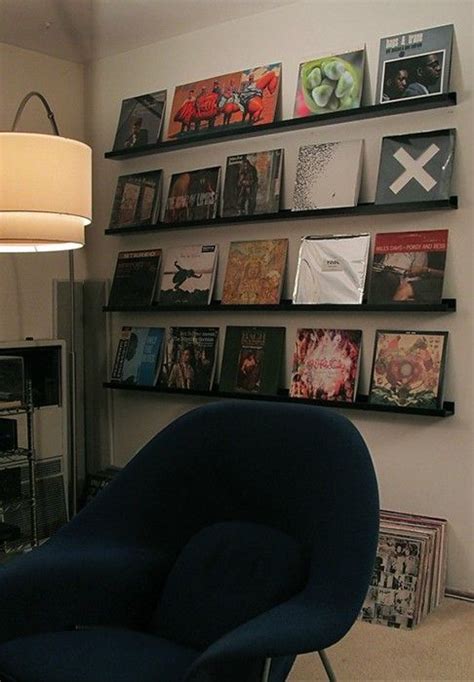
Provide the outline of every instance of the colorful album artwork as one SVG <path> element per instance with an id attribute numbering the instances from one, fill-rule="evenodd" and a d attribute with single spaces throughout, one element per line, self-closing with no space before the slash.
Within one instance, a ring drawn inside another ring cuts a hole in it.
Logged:
<path id="1" fill-rule="evenodd" d="M 303 328 L 297 330 L 293 358 L 290 392 L 290 397 L 329 401 L 351 402 L 355 400 L 359 370 L 362 331 L 358 330 L 328 329 L 313 329 Z"/>
<path id="2" fill-rule="evenodd" d="M 323 114 L 337 111 L 357 108 L 361 107 L 361 101 L 364 73 L 365 49 L 360 49 L 355 51 L 313 59 L 300 64 L 294 110 L 294 118 L 304 117 L 315 114 Z"/>
<path id="3" fill-rule="evenodd" d="M 281 75 L 281 63 L 267 65 L 234 72 L 201 80 L 176 87 L 170 117 L 168 132 L 168 138 L 194 136 L 220 127 L 225 128 L 230 126 L 257 125 L 273 122 L 276 113 Z"/>
<path id="4" fill-rule="evenodd" d="M 378 330 L 376 334 L 369 403 L 409 408 L 436 409 L 441 407 L 446 351 L 448 332 L 422 332 L 414 331 Z"/>
<path id="5" fill-rule="evenodd" d="M 221 304 L 252 305 L 279 304 L 288 249 L 288 239 L 274 239 L 272 240 L 253 240 L 237 242 L 231 242 L 225 275 Z"/>
<path id="6" fill-rule="evenodd" d="M 417 231 L 376 234 L 368 301 L 370 303 L 441 303 L 448 239 L 448 230 L 421 230 Z"/>

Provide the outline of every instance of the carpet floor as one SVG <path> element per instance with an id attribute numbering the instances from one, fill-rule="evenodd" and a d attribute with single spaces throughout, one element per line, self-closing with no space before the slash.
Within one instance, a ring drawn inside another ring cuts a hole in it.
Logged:
<path id="1" fill-rule="evenodd" d="M 446 597 L 440 606 L 436 609 L 413 630 L 396 630 L 380 625 L 357 622 L 343 640 L 326 651 L 337 680 L 369 680 L 428 681 L 447 680 L 454 682 L 461 680 L 474 681 L 474 604 Z M 310 682 L 327 679 L 319 657 L 314 654 L 298 656 L 287 682 Z"/>

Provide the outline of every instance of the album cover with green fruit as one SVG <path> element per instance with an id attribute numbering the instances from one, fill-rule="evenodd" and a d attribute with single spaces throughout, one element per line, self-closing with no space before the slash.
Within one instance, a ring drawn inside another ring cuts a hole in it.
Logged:
<path id="1" fill-rule="evenodd" d="M 301 63 L 299 67 L 298 82 L 295 100 L 294 117 L 298 118 L 312 115 L 330 113 L 335 111 L 359 108 L 361 104 L 364 74 L 365 50 L 360 49 L 355 51 L 315 58 Z"/>

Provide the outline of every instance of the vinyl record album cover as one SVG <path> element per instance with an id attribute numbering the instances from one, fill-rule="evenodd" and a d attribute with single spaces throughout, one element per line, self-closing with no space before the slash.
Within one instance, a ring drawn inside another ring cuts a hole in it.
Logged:
<path id="1" fill-rule="evenodd" d="M 435 409 L 442 407 L 445 363 L 448 332 L 435 332 L 379 330 L 376 333 L 369 402 L 375 404 L 426 409 Z"/>
<path id="2" fill-rule="evenodd" d="M 155 144 L 159 138 L 163 120 L 166 100 L 166 90 L 145 94 L 123 100 L 113 148 L 113 151 L 126 150 L 131 150 Z"/>
<path id="3" fill-rule="evenodd" d="M 155 224 L 159 217 L 161 198 L 162 170 L 119 176 L 117 183 L 109 228 L 138 227 Z"/>
<path id="4" fill-rule="evenodd" d="M 170 223 L 213 219 L 217 216 L 221 167 L 216 167 L 207 168 L 173 174 L 170 181 L 163 222 Z"/>
<path id="5" fill-rule="evenodd" d="M 368 303 L 437 303 L 441 302 L 448 240 L 448 230 L 417 231 L 376 234 L 368 298 Z"/>
<path id="6" fill-rule="evenodd" d="M 123 326 L 117 349 L 112 375 L 112 381 L 147 386 L 155 386 L 161 364 L 165 330 L 161 328 Z"/>
<path id="7" fill-rule="evenodd" d="M 281 62 L 266 65 L 211 77 L 176 87 L 171 110 L 168 132 L 168 138 L 199 136 L 200 134 L 221 128 L 251 126 L 274 122 L 277 107 L 281 76 Z"/>
<path id="8" fill-rule="evenodd" d="M 229 252 L 222 296 L 222 304 L 239 304 L 246 305 L 279 304 L 288 249 L 288 239 L 274 239 L 272 240 L 253 240 L 237 242 L 231 242 Z"/>
<path id="9" fill-rule="evenodd" d="M 265 151 L 231 156 L 227 158 L 222 215 L 225 217 L 242 216 L 258 214 L 273 213 L 279 211 L 282 173 L 283 148 L 269 151 Z"/>
<path id="10" fill-rule="evenodd" d="M 163 266 L 163 273 L 160 286 L 159 301 L 160 305 L 207 305 L 211 301 L 217 265 L 218 251 L 218 244 L 200 244 L 196 245 L 172 247 L 166 250 Z"/>
<path id="11" fill-rule="evenodd" d="M 380 160 L 375 204 L 385 204 L 445 200 L 449 199 L 455 148 L 455 129 L 447 129 L 427 132 L 385 137 L 383 139 Z"/>
<path id="12" fill-rule="evenodd" d="M 449 89 L 449 84 L 454 27 L 453 24 L 414 31 L 382 38 L 380 44 L 376 97 L 375 104 L 446 93 Z"/>
<path id="13" fill-rule="evenodd" d="M 379 538 L 374 570 L 370 586 L 363 605 L 361 619 L 366 622 L 381 624 L 391 627 L 411 629 L 416 623 L 416 616 L 417 606 L 421 599 L 421 588 L 423 580 L 423 568 L 426 551 L 426 544 L 420 538 L 407 536 L 394 532 L 388 532 L 381 528 Z"/>
<path id="14" fill-rule="evenodd" d="M 362 304 L 366 277 L 370 244 L 370 234 L 356 234 L 352 235 L 308 236 L 303 238 L 300 246 L 297 269 L 293 294 L 293 304 Z"/>
<path id="15" fill-rule="evenodd" d="M 162 253 L 161 248 L 137 251 L 123 251 L 118 254 L 116 266 L 108 303 L 109 306 L 122 306 L 133 305 L 146 306 L 152 304 L 157 286 Z"/>
<path id="16" fill-rule="evenodd" d="M 160 378 L 160 385 L 167 388 L 194 390 L 212 390 L 218 350 L 219 327 L 183 327 L 173 326 L 168 330 L 164 358 Z"/>
<path id="17" fill-rule="evenodd" d="M 290 397 L 330 401 L 351 402 L 355 401 L 359 371 L 362 331 L 358 330 L 330 329 L 313 329 L 303 328 L 297 330 L 292 366 L 290 389 Z"/>
<path id="18" fill-rule="evenodd" d="M 361 102 L 364 74 L 365 50 L 361 49 L 354 51 L 312 59 L 300 64 L 294 110 L 294 118 L 308 116 L 314 114 L 321 114 L 360 107 Z"/>
<path id="19" fill-rule="evenodd" d="M 296 211 L 304 210 L 355 206 L 358 201 L 361 177 L 363 140 L 342 141 L 300 146 L 298 156 L 292 209 Z"/>
<path id="20" fill-rule="evenodd" d="M 262 394 L 267 395 L 276 395 L 278 390 L 284 351 L 285 327 L 261 327 L 227 326 L 219 387 L 220 391 L 229 392 Z"/>

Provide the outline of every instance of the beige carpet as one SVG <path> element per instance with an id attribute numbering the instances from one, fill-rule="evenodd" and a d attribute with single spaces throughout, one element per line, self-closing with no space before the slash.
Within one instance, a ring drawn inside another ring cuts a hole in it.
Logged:
<path id="1" fill-rule="evenodd" d="M 326 651 L 338 682 L 345 680 L 405 680 L 422 681 L 449 680 L 453 682 L 460 680 L 474 680 L 474 604 L 446 597 L 438 608 L 433 612 L 413 631 L 397 630 L 383 626 L 357 622 L 342 641 Z M 287 682 L 310 682 L 327 679 L 318 655 L 312 654 L 298 657 Z"/>

